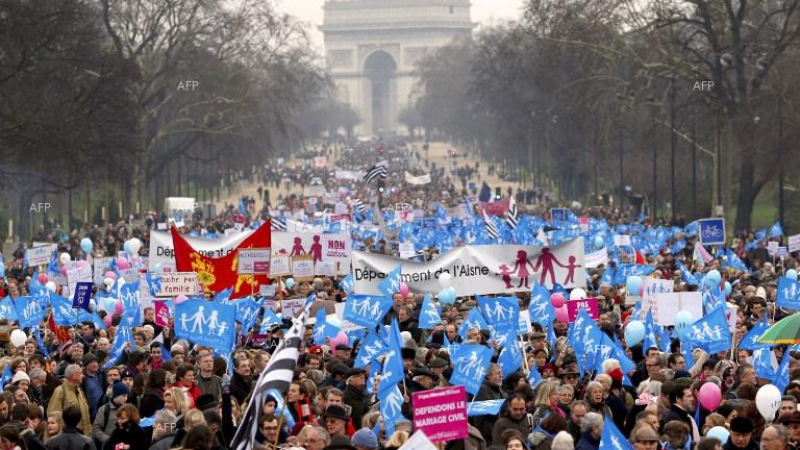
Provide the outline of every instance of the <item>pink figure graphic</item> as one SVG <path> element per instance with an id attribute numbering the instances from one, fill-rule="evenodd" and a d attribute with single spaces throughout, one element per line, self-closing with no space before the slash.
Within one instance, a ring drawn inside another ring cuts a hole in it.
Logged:
<path id="1" fill-rule="evenodd" d="M 513 271 L 516 271 L 516 275 L 520 280 L 520 284 L 516 287 L 521 287 L 524 285 L 527 289 L 529 286 L 528 276 L 530 275 L 527 269 L 528 265 L 531 265 L 532 271 L 533 273 L 537 270 L 527 258 L 527 253 L 523 250 L 519 250 L 517 254 L 517 259 Z"/>
<path id="2" fill-rule="evenodd" d="M 320 243 L 320 235 L 316 235 L 312 237 L 314 242 L 310 248 L 309 253 L 312 257 L 313 263 L 316 264 L 317 262 L 322 260 L 322 246 Z"/>
<path id="3" fill-rule="evenodd" d="M 576 258 L 575 256 L 570 256 L 568 265 L 564 266 L 560 264 L 559 265 L 569 270 L 567 277 L 565 278 L 564 285 L 566 285 L 570 283 L 574 283 L 574 272 L 576 268 L 581 268 L 582 266 L 575 264 Z"/>
<path id="4" fill-rule="evenodd" d="M 543 287 L 548 274 L 550 275 L 551 281 L 551 285 L 554 285 L 556 282 L 553 264 L 557 264 L 562 267 L 567 267 L 562 265 L 550 251 L 549 247 L 544 247 L 541 252 L 541 254 L 537 260 L 536 264 L 533 269 L 534 272 L 537 272 L 541 266 L 542 272 L 540 283 Z"/>
<path id="5" fill-rule="evenodd" d="M 291 256 L 305 255 L 306 253 L 302 245 L 302 239 L 299 237 L 295 237 L 294 240 L 294 244 L 292 248 L 292 251 L 290 255 Z"/>
<path id="6" fill-rule="evenodd" d="M 506 286 L 506 289 L 510 289 L 514 287 L 511 283 L 511 278 L 510 276 L 512 273 L 509 269 L 505 264 L 501 264 L 499 268 L 500 272 L 495 275 L 502 275 L 502 279 Z"/>

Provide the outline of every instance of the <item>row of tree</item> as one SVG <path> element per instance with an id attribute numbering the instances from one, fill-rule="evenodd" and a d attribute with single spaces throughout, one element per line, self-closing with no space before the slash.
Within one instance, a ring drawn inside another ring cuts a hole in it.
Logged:
<path id="1" fill-rule="evenodd" d="M 597 198 L 604 192 L 623 198 L 626 185 L 645 195 L 659 217 L 702 216 L 714 214 L 717 203 L 737 208 L 735 229 L 749 229 L 756 197 L 768 185 L 796 173 L 800 91 L 792 76 L 800 67 L 800 0 L 527 0 L 521 20 L 481 30 L 473 40 L 453 43 L 419 62 L 418 98 L 413 112 L 404 112 L 406 124 L 422 124 L 429 133 L 444 133 L 493 157 L 526 167 L 540 181 L 553 183 L 569 198 Z"/>
<path id="2" fill-rule="evenodd" d="M 73 200 L 93 213 L 100 199 L 108 196 L 114 206 L 122 199 L 124 213 L 161 207 L 164 196 L 177 194 L 181 185 L 211 189 L 234 174 L 286 154 L 292 145 L 331 128 L 352 128 L 358 119 L 332 99 L 332 85 L 314 53 L 303 25 L 273 9 L 273 2 L 246 0 L 232 3 L 204 0 L 7 0 L 0 3 L 0 194 L 6 212 L 13 212 L 23 236 L 30 219 L 30 202 L 67 196 L 69 216 L 82 221 L 82 214 L 73 212 Z M 308 127 L 308 117 L 322 114 L 325 127 Z"/>

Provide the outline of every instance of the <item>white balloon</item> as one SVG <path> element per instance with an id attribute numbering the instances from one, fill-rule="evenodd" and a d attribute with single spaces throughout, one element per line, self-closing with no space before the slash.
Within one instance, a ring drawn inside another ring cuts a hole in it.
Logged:
<path id="1" fill-rule="evenodd" d="M 25 332 L 19 329 L 16 329 L 11 332 L 10 341 L 13 346 L 18 347 L 23 346 L 27 340 L 27 336 L 26 336 Z"/>
<path id="2" fill-rule="evenodd" d="M 62 264 L 62 265 L 66 265 L 67 263 L 71 261 L 71 257 L 69 253 L 68 253 L 65 252 L 60 255 L 59 260 Z"/>
<path id="3" fill-rule="evenodd" d="M 139 251 L 142 245 L 142 243 L 139 239 L 134 237 L 129 242 L 130 249 L 133 254 L 138 254 Z"/>
<path id="4" fill-rule="evenodd" d="M 575 288 L 570 292 L 569 299 L 572 300 L 578 300 L 587 298 L 587 294 L 586 291 L 581 288 Z"/>
<path id="5" fill-rule="evenodd" d="M 105 286 L 111 286 L 114 282 L 113 278 L 107 277 L 103 279 L 103 282 Z"/>
<path id="6" fill-rule="evenodd" d="M 97 308 L 95 299 L 90 299 L 89 306 L 89 311 L 91 312 L 96 310 Z"/>
<path id="7" fill-rule="evenodd" d="M 45 286 L 48 289 L 52 292 L 56 292 L 57 288 L 56 284 L 52 281 L 48 281 Z"/>
<path id="8" fill-rule="evenodd" d="M 774 419 L 781 402 L 781 392 L 776 386 L 769 384 L 761 387 L 758 391 L 755 399 L 757 408 L 759 412 L 766 421 L 771 423 Z"/>
<path id="9" fill-rule="evenodd" d="M 451 286 L 452 284 L 452 275 L 448 272 L 444 272 L 440 274 L 439 279 L 439 283 L 442 288 L 447 288 Z"/>

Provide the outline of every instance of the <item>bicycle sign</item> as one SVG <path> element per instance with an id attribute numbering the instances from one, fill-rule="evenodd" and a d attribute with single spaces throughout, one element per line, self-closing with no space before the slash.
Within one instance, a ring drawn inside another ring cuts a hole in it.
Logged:
<path id="1" fill-rule="evenodd" d="M 725 243 L 725 222 L 723 218 L 713 218 L 709 219 L 703 219 L 698 221 L 698 226 L 700 241 L 702 245 L 716 245 Z"/>

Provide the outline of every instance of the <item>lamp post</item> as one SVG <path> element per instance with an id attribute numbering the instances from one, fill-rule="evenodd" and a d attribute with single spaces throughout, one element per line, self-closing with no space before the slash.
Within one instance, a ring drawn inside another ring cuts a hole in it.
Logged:
<path id="1" fill-rule="evenodd" d="M 670 80 L 670 138 L 671 154 L 670 158 L 671 174 L 671 217 L 674 223 L 676 219 L 676 190 L 675 169 L 676 165 L 675 161 L 676 157 L 676 145 L 675 122 L 675 79 L 673 75 Z"/>
<path id="2" fill-rule="evenodd" d="M 778 102 L 778 165 L 779 172 L 778 195 L 779 222 L 783 225 L 784 223 L 784 179 L 783 156 L 783 126 L 782 107 L 783 99 L 781 95 Z"/>

